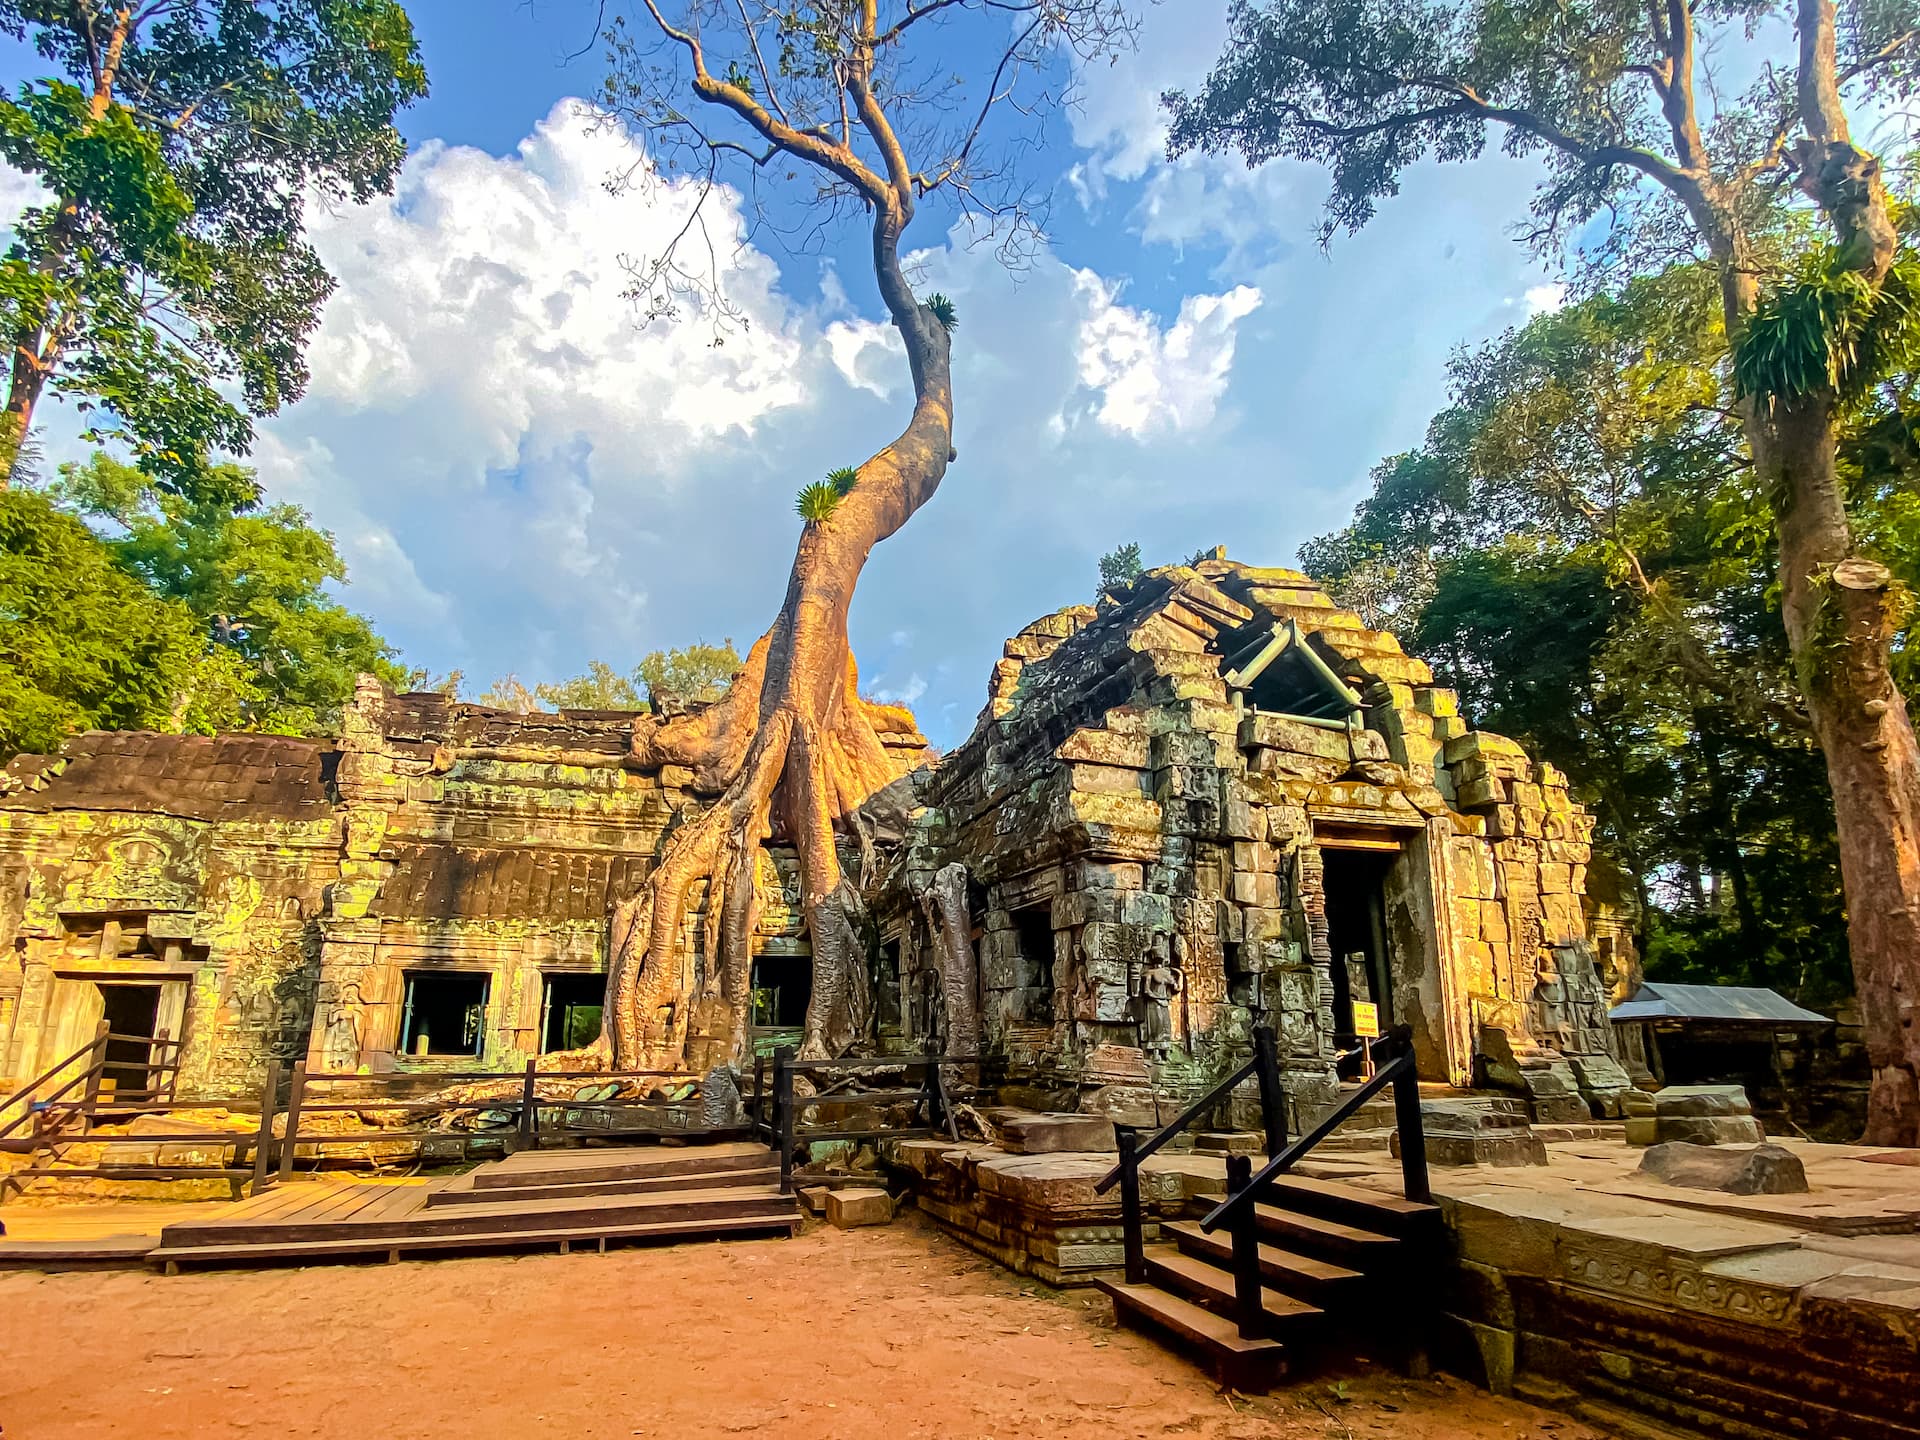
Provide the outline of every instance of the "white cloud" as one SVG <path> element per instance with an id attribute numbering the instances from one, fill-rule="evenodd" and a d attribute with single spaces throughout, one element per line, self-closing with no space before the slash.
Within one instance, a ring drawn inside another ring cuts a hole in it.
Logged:
<path id="1" fill-rule="evenodd" d="M 1559 282 L 1546 282 L 1528 288 L 1521 299 L 1530 317 L 1558 310 L 1565 304 L 1567 285 Z"/>
<path id="2" fill-rule="evenodd" d="M 1089 270 L 1075 274 L 1075 289 L 1086 308 L 1079 332 L 1080 379 L 1102 395 L 1095 413 L 1101 425 L 1137 437 L 1161 430 L 1189 430 L 1211 424 L 1232 365 L 1237 323 L 1261 305 L 1261 291 L 1245 284 L 1223 294 L 1186 296 L 1174 325 L 1162 331 L 1154 315 L 1119 304 L 1117 289 Z"/>

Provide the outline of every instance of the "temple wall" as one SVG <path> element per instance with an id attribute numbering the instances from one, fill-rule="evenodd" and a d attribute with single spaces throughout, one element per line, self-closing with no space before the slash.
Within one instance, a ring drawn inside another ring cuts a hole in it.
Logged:
<path id="1" fill-rule="evenodd" d="M 1089 1105 L 1125 1108 L 1200 1089 L 1245 1057 L 1253 1024 L 1273 1025 L 1303 1111 L 1325 1098 L 1352 1034 L 1351 1005 L 1366 988 L 1386 1019 L 1411 1025 L 1424 1075 L 1462 1085 L 1483 1078 L 1490 1046 L 1515 1073 L 1559 1065 L 1582 1105 L 1566 1055 L 1591 1057 L 1595 1091 L 1611 1088 L 1611 1037 L 1581 899 L 1593 822 L 1568 795 L 1565 778 L 1503 737 L 1471 730 L 1425 666 L 1333 604 L 1296 571 L 1261 571 L 1219 560 L 1151 573 L 1119 599 L 1046 617 L 1008 643 L 975 734 L 924 781 L 914 835 L 891 883 L 898 916 L 943 865 L 964 864 L 970 878 L 984 1045 L 1019 1067 L 1079 1084 Z M 1359 701 L 1348 725 L 1260 710 L 1258 689 L 1226 661 L 1288 624 Z M 1336 949 L 1328 876 L 1337 865 L 1349 943 L 1356 884 L 1378 890 L 1377 937 L 1363 953 L 1383 952 L 1382 995 Z M 937 1039 L 936 936 L 923 916 L 904 921 L 912 1026 Z"/>

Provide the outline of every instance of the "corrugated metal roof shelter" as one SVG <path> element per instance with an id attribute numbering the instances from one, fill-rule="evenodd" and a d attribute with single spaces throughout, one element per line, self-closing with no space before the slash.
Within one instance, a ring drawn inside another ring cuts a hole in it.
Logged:
<path id="1" fill-rule="evenodd" d="M 1830 1018 L 1802 1008 L 1769 988 L 1644 982 L 1631 999 L 1613 1008 L 1609 1016 L 1614 1022 L 1695 1020 L 1752 1024 L 1758 1026 L 1789 1026 L 1829 1024 Z"/>

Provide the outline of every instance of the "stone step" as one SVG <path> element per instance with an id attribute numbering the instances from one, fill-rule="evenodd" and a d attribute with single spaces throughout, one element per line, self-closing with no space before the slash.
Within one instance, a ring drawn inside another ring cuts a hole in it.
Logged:
<path id="1" fill-rule="evenodd" d="M 1173 1339 L 1200 1358 L 1219 1383 L 1251 1394 L 1272 1389 L 1285 1372 L 1285 1348 L 1269 1337 L 1241 1337 L 1234 1322 L 1153 1285 L 1132 1285 L 1102 1277 L 1095 1284 L 1113 1300 L 1118 1321 Z"/>
<path id="2" fill-rule="evenodd" d="M 1153 1246 L 1146 1249 L 1148 1279 L 1163 1289 L 1189 1299 L 1218 1314 L 1231 1317 L 1237 1306 L 1234 1275 L 1228 1270 L 1172 1246 Z M 1281 1339 L 1325 1318 L 1324 1310 L 1263 1283 L 1261 1297 L 1269 1334 Z"/>
<path id="3" fill-rule="evenodd" d="M 1281 1247 L 1263 1243 L 1259 1247 L 1259 1260 L 1263 1279 L 1285 1290 L 1323 1304 L 1351 1298 L 1367 1278 L 1362 1272 L 1325 1260 L 1292 1252 Z M 1170 1236 L 1183 1252 L 1218 1265 L 1231 1265 L 1232 1241 L 1226 1231 L 1204 1232 L 1197 1221 L 1179 1221 L 1162 1224 L 1162 1234 Z"/>

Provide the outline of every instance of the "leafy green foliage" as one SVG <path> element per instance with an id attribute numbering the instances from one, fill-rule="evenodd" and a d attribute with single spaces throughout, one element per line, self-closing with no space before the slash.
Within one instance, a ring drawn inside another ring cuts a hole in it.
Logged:
<path id="1" fill-rule="evenodd" d="M 0 754 L 54 751 L 68 734 L 91 728 L 170 728 L 183 693 L 191 689 L 205 649 L 195 617 L 182 604 L 155 595 L 120 566 L 88 527 L 37 492 L 0 492 Z"/>
<path id="2" fill-rule="evenodd" d="M 957 328 L 957 312 L 953 301 L 942 293 L 934 291 L 925 302 L 928 308 L 949 335 Z"/>
<path id="3" fill-rule="evenodd" d="M 641 683 L 637 674 L 632 678 L 624 676 L 602 661 L 590 661 L 586 674 L 555 684 L 542 684 L 535 688 L 539 700 L 556 709 L 635 710 L 642 708 Z"/>
<path id="4" fill-rule="evenodd" d="M 808 523 L 824 522 L 831 518 L 841 502 L 856 489 L 859 478 L 858 471 L 850 467 L 839 467 L 829 472 L 824 480 L 809 483 L 801 488 L 796 497 L 796 512 Z"/>
<path id="5" fill-rule="evenodd" d="M 89 437 L 123 442 L 140 468 L 180 494 L 206 473 L 209 453 L 246 451 L 253 415 L 270 413 L 302 394 L 308 379 L 302 351 L 333 283 L 303 237 L 307 204 L 364 200 L 390 188 L 404 153 L 392 116 L 427 89 L 408 19 L 398 0 L 278 0 L 274 4 L 52 5 L 40 0 L 0 0 L 0 32 L 28 42 L 49 71 L 0 101 L 0 157 L 47 188 L 53 198 L 19 217 L 14 244 L 0 261 L 0 328 L 31 365 L 14 379 L 13 406 L 26 411 L 49 386 L 89 419 Z M 117 41 L 118 70 L 102 63 Z"/>
<path id="6" fill-rule="evenodd" d="M 745 663 L 729 637 L 716 646 L 699 642 L 683 647 L 652 651 L 642 658 L 634 673 L 636 680 L 645 687 L 648 699 L 657 706 L 668 696 L 684 701 L 703 702 L 718 700 L 726 691 Z"/>
<path id="7" fill-rule="evenodd" d="M 1102 555 L 1098 562 L 1101 590 L 1120 589 L 1138 579 L 1143 572 L 1141 548 L 1137 542 L 1128 542 Z"/>
<path id="8" fill-rule="evenodd" d="M 359 673 L 370 672 L 397 686 L 408 678 L 367 621 L 332 598 L 327 587 L 344 583 L 347 574 L 329 533 L 313 528 L 305 512 L 287 504 L 263 505 L 253 473 L 232 465 L 212 466 L 180 496 L 140 471 L 97 452 L 86 464 L 64 466 L 53 495 L 69 508 L 112 524 L 121 534 L 102 543 L 111 559 L 158 597 L 180 604 L 199 626 L 209 656 L 220 662 L 219 699 L 209 693 L 190 728 L 321 734 L 335 726 Z"/>
<path id="9" fill-rule="evenodd" d="M 1817 1006 L 1847 991 L 1848 962 L 1833 816 L 1823 762 L 1803 721 L 1779 617 L 1772 517 L 1741 451 L 1738 421 L 1718 403 L 1726 348 L 1711 274 L 1686 265 L 1545 316 L 1453 362 L 1453 404 L 1434 419 L 1421 449 L 1383 462 L 1350 527 L 1302 547 L 1304 565 L 1428 657 L 1477 723 L 1521 739 L 1568 774 L 1599 822 L 1599 841 L 1638 902 L 1649 969 L 1672 978 L 1774 985 Z M 1903 378 L 1864 400 L 1842 441 L 1851 508 L 1871 549 L 1908 581 L 1920 575 L 1920 425 Z M 1895 661 L 1908 693 L 1918 693 L 1910 637 L 1900 636 Z"/>
<path id="10" fill-rule="evenodd" d="M 1738 393 L 1760 399 L 1769 406 L 1829 389 L 1851 404 L 1891 374 L 1912 370 L 1920 359 L 1920 261 L 1909 252 L 1901 252 L 1882 283 L 1876 287 L 1858 272 L 1832 263 L 1831 251 L 1821 251 L 1804 278 L 1769 295 L 1749 321 L 1732 358 Z"/>

